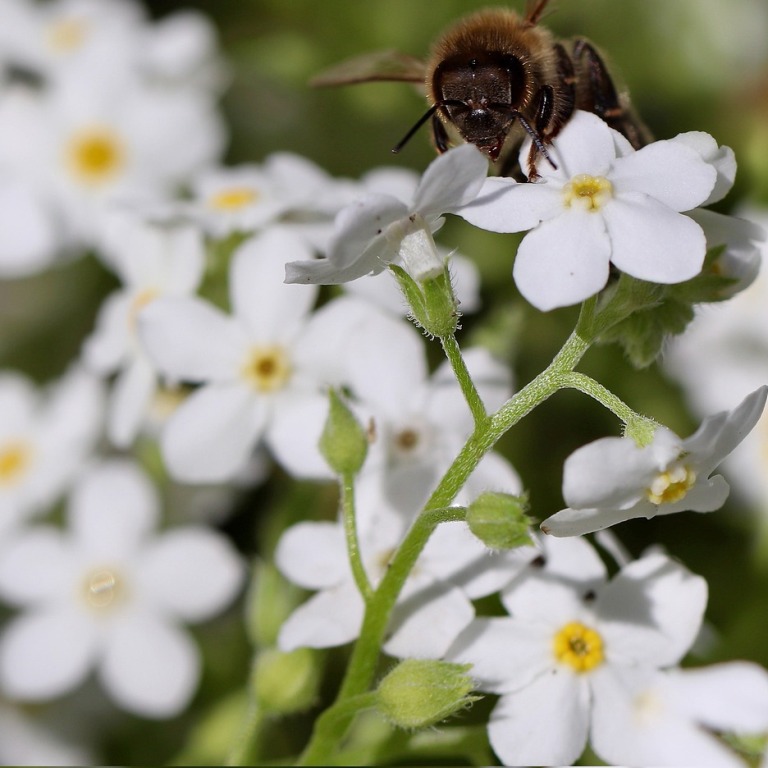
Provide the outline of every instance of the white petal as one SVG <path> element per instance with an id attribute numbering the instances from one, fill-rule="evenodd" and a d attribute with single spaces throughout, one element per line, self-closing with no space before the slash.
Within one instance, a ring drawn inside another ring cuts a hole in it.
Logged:
<path id="1" fill-rule="evenodd" d="M 364 605 L 362 598 L 353 583 L 347 582 L 337 587 L 317 593 L 294 611 L 281 627 L 278 640 L 278 644 L 281 650 L 288 651 L 301 647 L 323 648 L 341 645 L 353 641 L 359 632 L 363 617 Z"/>
<path id="2" fill-rule="evenodd" d="M 520 184 L 508 178 L 494 177 L 486 180 L 477 198 L 469 204 L 457 210 L 457 214 L 475 226 L 489 231 L 505 233 L 524 231 L 532 228 L 542 221 L 552 218 L 563 211 L 563 202 L 562 187 L 554 181 L 548 181 L 532 184 Z"/>
<path id="3" fill-rule="evenodd" d="M 278 542 L 275 552 L 275 562 L 280 571 L 291 581 L 307 589 L 320 589 L 334 586 L 351 577 L 348 561 L 344 531 L 339 524 L 328 522 L 304 522 L 293 526 L 285 531 Z"/>
<path id="4" fill-rule="evenodd" d="M 511 615 L 523 622 L 538 626 L 550 628 L 550 639 L 555 633 L 564 624 L 582 617 L 586 611 L 579 585 L 559 580 L 546 572 L 532 568 L 519 578 L 514 580 L 501 594 L 502 603 Z M 550 643 L 547 647 L 551 653 L 552 647 Z"/>
<path id="5" fill-rule="evenodd" d="M 613 765 L 643 765 L 666 766 L 696 765 L 705 768 L 737 768 L 743 764 L 721 741 L 680 710 L 681 691 L 675 690 L 673 676 L 644 667 L 616 667 L 604 666 L 594 673 L 592 683 L 594 700 L 591 739 L 593 748 L 600 757 Z"/>
<path id="6" fill-rule="evenodd" d="M 218 309 L 200 299 L 167 298 L 154 301 L 141 312 L 139 323 L 142 342 L 153 363 L 160 372 L 176 381 L 200 382 L 234 379 L 247 349 L 247 338 L 238 323 Z"/>
<path id="7" fill-rule="evenodd" d="M 679 142 L 694 149 L 701 157 L 705 161 L 715 168 L 717 175 L 714 187 L 710 195 L 701 205 L 710 205 L 723 199 L 733 185 L 736 176 L 737 166 L 734 151 L 728 146 L 718 146 L 717 141 L 709 134 L 699 131 L 692 131 L 679 134 L 669 141 Z"/>
<path id="8" fill-rule="evenodd" d="M 0 682 L 6 695 L 25 700 L 37 700 L 51 698 L 68 692 L 84 680 L 97 654 L 97 636 L 92 624 L 74 611 L 56 607 L 42 611 L 26 614 L 12 621 L 5 630 L 0 647 Z"/>
<path id="9" fill-rule="evenodd" d="M 300 236 L 283 227 L 273 227 L 247 240 L 233 254 L 230 275 L 230 292 L 233 312 L 248 329 L 251 340 L 277 342 L 292 338 L 305 321 L 315 302 L 317 295 L 317 287 L 295 287 L 284 283 L 285 265 L 288 260 L 310 260 L 314 254 Z"/>
<path id="10" fill-rule="evenodd" d="M 682 443 L 684 448 L 694 458 L 701 474 L 708 474 L 729 454 L 739 445 L 754 427 L 763 413 L 768 395 L 768 387 L 761 386 L 749 395 L 733 411 L 726 411 L 707 417 L 696 432 Z"/>
<path id="11" fill-rule="evenodd" d="M 546 160 L 540 157 L 537 163 L 538 171 L 545 179 L 556 178 L 567 180 L 577 175 L 584 174 L 595 176 L 605 176 L 615 159 L 616 153 L 612 131 L 603 120 L 592 113 L 577 111 L 558 135 L 548 150 L 559 168 L 555 172 Z"/>
<path id="12" fill-rule="evenodd" d="M 159 504 L 156 491 L 144 473 L 129 460 L 111 459 L 90 469 L 78 483 L 73 492 L 69 508 L 70 527 L 79 545 L 102 558 L 124 558 L 133 554 L 143 543 L 156 524 L 159 516 Z"/>
<path id="13" fill-rule="evenodd" d="M 383 240 L 383 233 L 389 225 L 408 216 L 408 208 L 400 201 L 387 195 L 369 194 L 341 210 L 334 221 L 334 236 L 328 250 L 328 259 L 337 268 L 351 268 L 360 260 L 363 253 L 377 240 Z"/>
<path id="14" fill-rule="evenodd" d="M 608 528 L 631 519 L 642 517 L 650 518 L 659 512 L 659 508 L 647 501 L 642 500 L 635 504 L 624 508 L 617 509 L 608 507 L 571 509 L 566 508 L 545 519 L 541 524 L 541 530 L 547 534 L 558 537 L 580 536 Z"/>
<path id="15" fill-rule="evenodd" d="M 47 601 L 66 594 L 72 586 L 72 578 L 78 564 L 75 555 L 60 531 L 47 527 L 40 527 L 22 533 L 5 542 L 0 553 L 0 593 L 6 601 L 20 605 Z"/>
<path id="16" fill-rule="evenodd" d="M 131 445 L 142 425 L 157 387 L 156 375 L 148 360 L 142 355 L 136 357 L 128 367 L 119 373 L 114 385 L 108 423 L 108 434 L 111 441 L 116 447 L 125 448 Z"/>
<path id="17" fill-rule="evenodd" d="M 479 681 L 478 687 L 482 690 L 497 693 L 504 693 L 522 688 L 532 683 L 538 677 L 551 674 L 554 669 L 554 661 L 551 649 L 552 633 L 547 626 L 505 618 L 478 618 L 462 632 L 447 652 L 446 658 L 455 662 L 472 664 L 472 676 Z"/>
<path id="18" fill-rule="evenodd" d="M 700 668 L 677 670 L 671 673 L 682 690 L 683 696 L 691 714 L 696 720 L 711 729 L 745 734 L 765 731 L 768 727 L 768 672 L 758 665 L 746 662 L 731 662 Z"/>
<path id="19" fill-rule="evenodd" d="M 574 451 L 565 461 L 563 475 L 563 495 L 567 504 L 574 508 L 611 507 L 625 507 L 633 504 L 639 500 L 659 472 L 680 455 L 682 441 L 670 439 L 671 432 L 657 430 L 652 445 L 641 449 L 632 439 L 612 437 L 598 439 Z"/>
<path id="20" fill-rule="evenodd" d="M 264 429 L 268 415 L 266 404 L 245 386 L 238 384 L 207 385 L 191 394 L 177 409 L 166 424 L 161 439 L 162 452 L 170 473 L 179 481 L 198 483 L 223 481 L 233 478 L 245 464 Z"/>
<path id="21" fill-rule="evenodd" d="M 34 274 L 46 268 L 54 260 L 60 244 L 56 241 L 61 238 L 53 211 L 49 207 L 42 195 L 29 188 L 25 184 L 4 179 L 0 186 L 0 274 L 5 278 L 16 278 Z"/>
<path id="22" fill-rule="evenodd" d="M 452 149 L 433 160 L 424 173 L 414 195 L 413 210 L 418 212 L 427 220 L 438 217 L 472 201 L 477 195 L 488 174 L 488 158 L 472 144 L 465 144 Z"/>
<path id="23" fill-rule="evenodd" d="M 549 765 L 554 766 L 572 765 L 586 746 L 590 712 L 588 688 L 584 679 L 572 674 L 555 673 L 541 676 L 527 687 L 501 698 L 492 712 L 488 729 L 491 745 L 503 764 L 513 766 Z"/>
<path id="24" fill-rule="evenodd" d="M 682 282 L 697 275 L 701 270 L 706 252 L 706 239 L 700 226 L 691 219 L 650 198 L 629 194 L 610 200 L 604 210 L 605 224 L 611 240 L 611 260 L 616 267 L 638 279 L 665 284 Z"/>
<path id="25" fill-rule="evenodd" d="M 588 591 L 593 591 L 607 580 L 607 571 L 605 565 L 594 547 L 585 538 L 573 538 L 559 539 L 551 537 L 543 537 L 541 544 L 543 551 L 543 572 L 547 574 L 558 578 L 577 587 L 582 594 Z M 530 574 L 535 578 L 535 563 Z"/>
<path id="26" fill-rule="evenodd" d="M 213 531 L 199 527 L 188 526 L 170 531 L 148 544 L 141 554 L 141 560 L 136 570 L 146 593 L 160 609 L 188 622 L 201 621 L 219 612 L 231 602 L 242 583 L 244 574 L 243 563 L 227 540 Z"/>
<path id="27" fill-rule="evenodd" d="M 155 617 L 138 614 L 120 622 L 111 635 L 99 669 L 99 674 L 104 686 L 118 704 L 126 710 L 146 717 L 163 718 L 177 714 L 188 704 L 198 682 L 200 667 L 199 654 L 193 642 L 183 631 Z"/>
<path id="28" fill-rule="evenodd" d="M 720 509 L 728 498 L 730 491 L 730 486 L 722 476 L 716 474 L 714 477 L 706 479 L 699 477 L 694 486 L 687 492 L 683 498 L 677 501 L 665 503 L 658 506 L 658 514 L 663 515 L 688 510 L 703 513 L 710 512 Z"/>
<path id="29" fill-rule="evenodd" d="M 265 434 L 265 442 L 280 465 L 295 477 L 311 479 L 332 479 L 333 473 L 320 452 L 318 444 L 328 416 L 329 404 L 327 393 L 312 394 L 287 393 L 276 405 L 269 425 Z"/>
<path id="30" fill-rule="evenodd" d="M 474 536 L 464 522 L 455 521 L 441 524 L 432 535 L 419 561 L 419 568 L 444 581 L 449 581 L 459 586 L 472 600 L 497 591 L 510 582 L 539 552 L 536 547 L 522 547 L 507 551 L 491 551 Z"/>
<path id="31" fill-rule="evenodd" d="M 715 169 L 703 160 L 698 152 L 678 141 L 656 141 L 642 148 L 633 154 L 616 159 L 610 179 L 618 196 L 631 192 L 646 194 L 675 211 L 688 211 L 704 203 L 712 191 L 717 175 Z"/>
<path id="32" fill-rule="evenodd" d="M 449 646 L 472 620 L 475 614 L 474 609 L 468 597 L 459 589 L 434 582 L 399 600 L 392 614 L 389 637 L 383 647 L 388 654 L 404 658 L 438 658 L 444 655 Z"/>
<path id="33" fill-rule="evenodd" d="M 688 650 L 699 632 L 707 600 L 707 585 L 704 579 L 695 575 L 665 555 L 652 553 L 625 566 L 599 593 L 594 607 L 599 616 L 610 661 L 631 664 L 639 663 L 662 668 L 677 663 Z"/>
<path id="34" fill-rule="evenodd" d="M 108 296 L 102 304 L 96 318 L 94 331 L 85 341 L 83 347 L 83 357 L 86 365 L 94 372 L 103 375 L 110 374 L 118 368 L 129 353 L 133 342 L 129 318 L 132 297 L 125 291 L 117 291 Z"/>
<path id="35" fill-rule="evenodd" d="M 606 234 L 602 217 L 598 215 L 579 211 L 569 212 L 543 223 L 527 234 L 520 245 L 514 264 L 513 275 L 519 290 L 532 305 L 543 311 L 578 303 L 595 294 L 605 286 L 609 275 L 610 241 Z"/>

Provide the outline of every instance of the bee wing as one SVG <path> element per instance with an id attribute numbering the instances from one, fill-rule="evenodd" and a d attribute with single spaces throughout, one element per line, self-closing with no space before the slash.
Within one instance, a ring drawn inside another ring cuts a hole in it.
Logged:
<path id="1" fill-rule="evenodd" d="M 310 80 L 310 85 L 317 87 L 344 85 L 377 81 L 425 82 L 426 66 L 424 61 L 396 51 L 381 51 L 367 54 L 343 61 L 325 70 Z"/>

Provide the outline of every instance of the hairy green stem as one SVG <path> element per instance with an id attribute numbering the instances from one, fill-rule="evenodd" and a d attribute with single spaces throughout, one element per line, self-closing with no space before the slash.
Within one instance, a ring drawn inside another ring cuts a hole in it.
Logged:
<path id="1" fill-rule="evenodd" d="M 457 341 L 455 335 L 440 337 L 441 344 L 472 414 L 476 426 L 485 422 L 487 418 L 485 406 L 471 377 Z"/>
<path id="2" fill-rule="evenodd" d="M 366 603 L 372 598 L 373 591 L 362 561 L 361 557 L 357 527 L 354 490 L 354 475 L 346 474 L 341 478 L 340 482 L 342 501 L 342 512 L 346 543 L 351 568 L 355 582 L 360 593 Z"/>

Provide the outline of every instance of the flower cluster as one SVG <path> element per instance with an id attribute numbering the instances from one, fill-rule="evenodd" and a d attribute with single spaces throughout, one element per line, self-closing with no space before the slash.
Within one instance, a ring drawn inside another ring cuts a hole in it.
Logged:
<path id="1" fill-rule="evenodd" d="M 96 762 L 101 738 L 123 715 L 175 720 L 187 740 L 174 762 L 223 762 L 254 762 L 287 716 L 324 702 L 302 764 L 441 759 L 447 744 L 475 763 L 556 765 L 577 761 L 586 748 L 608 763 L 739 765 L 740 737 L 768 733 L 768 672 L 750 661 L 691 667 L 687 657 L 704 626 L 708 583 L 657 546 L 631 556 L 610 528 L 632 519 L 721 509 L 730 489 L 716 468 L 756 440 L 768 393 L 763 365 L 696 377 L 704 421 L 686 440 L 637 412 L 576 366 L 594 343 L 620 341 L 656 356 L 668 334 L 682 332 L 698 303 L 724 301 L 760 290 L 760 227 L 704 208 L 723 199 L 735 180 L 735 155 L 706 134 L 693 131 L 637 149 L 596 115 L 578 111 L 556 136 L 532 179 L 489 176 L 489 159 L 471 144 L 442 153 L 422 173 L 382 167 L 355 179 L 336 178 L 298 153 L 276 152 L 257 162 L 223 165 L 224 129 L 215 103 L 228 77 L 209 21 L 184 11 L 153 22 L 134 0 L 0 0 L 0 279 L 32 276 L 62 259 L 92 251 L 111 280 L 67 370 L 44 386 L 8 367 L 0 376 L 0 762 Z M 437 242 L 454 226 L 523 235 L 508 267 L 519 293 L 538 311 L 582 304 L 576 329 L 544 372 L 517 388 L 506 350 L 511 332 L 488 311 L 462 346 L 461 317 L 483 310 L 480 271 L 472 260 Z M 550 515 L 529 478 L 509 463 L 502 438 L 547 398 L 568 387 L 590 396 L 622 421 L 622 436 L 606 436 L 575 450 L 563 464 L 563 510 Z M 417 729 L 435 726 L 480 698 L 471 692 L 496 695 L 485 721 L 420 744 Z M 326 703 L 322 674 L 348 662 L 335 704 Z M 668 366 L 697 375 L 684 341 L 668 355 Z M 721 338 L 758 329 L 761 309 L 753 306 L 747 330 L 736 316 Z M 387 723 L 371 728 L 355 716 L 374 707 Z M 376 685 L 381 653 L 399 661 Z M 356 643 L 349 657 L 316 652 Z M 737 472 L 760 474 L 755 460 Z"/>

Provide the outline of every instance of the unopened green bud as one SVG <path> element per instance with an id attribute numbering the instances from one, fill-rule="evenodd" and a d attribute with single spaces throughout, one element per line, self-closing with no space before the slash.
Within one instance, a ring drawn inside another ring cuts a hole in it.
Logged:
<path id="1" fill-rule="evenodd" d="M 279 630 L 285 620 L 294 609 L 299 601 L 299 591 L 281 575 L 274 565 L 257 559 L 253 564 L 251 580 L 246 597 L 246 629 L 251 643 L 257 647 L 268 647 L 276 643 Z"/>
<path id="2" fill-rule="evenodd" d="M 529 505 L 526 495 L 518 496 L 493 492 L 486 492 L 477 497 L 469 506 L 466 519 L 472 533 L 491 549 L 511 549 L 516 547 L 533 545 L 533 541 L 530 534 L 531 521 L 526 514 Z"/>
<path id="3" fill-rule="evenodd" d="M 441 338 L 454 334 L 458 327 L 461 314 L 458 310 L 458 303 L 453 290 L 447 265 L 440 274 L 428 278 L 420 282 L 415 280 L 407 271 L 396 265 L 389 266 L 395 276 L 410 308 L 410 313 L 414 322 L 429 334 Z"/>
<path id="4" fill-rule="evenodd" d="M 314 704 L 317 696 L 320 680 L 320 670 L 316 651 L 309 648 L 301 648 L 288 652 L 284 652 L 272 647 L 260 653 L 256 661 L 253 671 L 252 684 L 256 700 L 261 708 L 270 714 L 285 715 L 306 710 Z"/>
<path id="5" fill-rule="evenodd" d="M 368 446 L 368 439 L 365 431 L 347 406 L 334 389 L 330 389 L 329 398 L 330 403 L 329 412 L 319 443 L 320 452 L 334 472 L 341 476 L 354 475 L 360 470 L 366 458 Z"/>
<path id="6" fill-rule="evenodd" d="M 383 716 L 395 726 L 404 729 L 414 729 L 428 727 L 467 707 L 481 697 L 469 695 L 475 686 L 468 673 L 472 665 L 424 659 L 407 659 L 399 664 L 383 678 L 377 690 L 377 707 Z"/>

